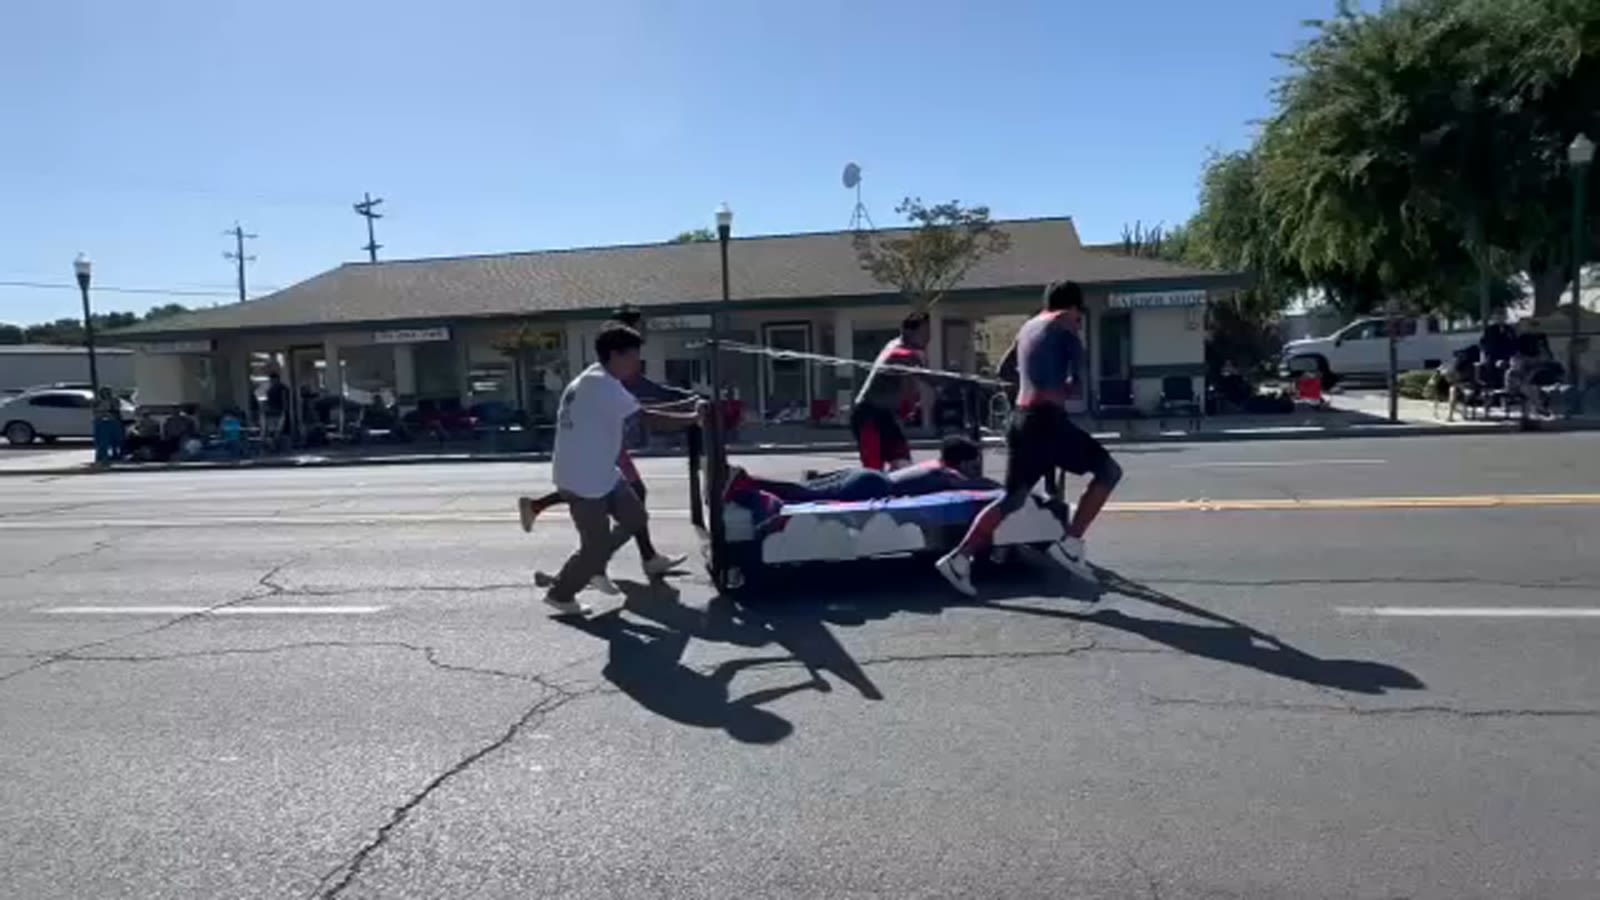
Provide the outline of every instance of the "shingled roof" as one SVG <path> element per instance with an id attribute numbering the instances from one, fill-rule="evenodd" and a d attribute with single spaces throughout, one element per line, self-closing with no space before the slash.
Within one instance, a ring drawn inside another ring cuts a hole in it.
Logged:
<path id="1" fill-rule="evenodd" d="M 116 332 L 118 338 L 488 318 L 580 315 L 629 303 L 641 307 L 675 307 L 683 311 L 715 302 L 720 295 L 720 265 L 716 243 L 638 245 L 346 264 L 259 299 L 161 319 Z M 959 287 L 963 290 L 1034 288 L 1064 277 L 1092 284 L 1168 281 L 1208 282 L 1221 275 L 1155 260 L 1129 258 L 1083 248 L 1070 217 L 998 222 L 1011 238 L 1009 252 L 980 261 Z M 838 298 L 881 298 L 887 291 L 860 268 L 848 232 L 736 238 L 729 249 L 732 302 L 743 304 Z"/>

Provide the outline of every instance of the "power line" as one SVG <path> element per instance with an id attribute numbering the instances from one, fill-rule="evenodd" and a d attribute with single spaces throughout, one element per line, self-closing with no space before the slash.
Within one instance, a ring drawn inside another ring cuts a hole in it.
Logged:
<path id="1" fill-rule="evenodd" d="M 256 239 L 258 235 L 245 232 L 240 225 L 236 222 L 235 226 L 223 234 L 234 236 L 237 250 L 223 253 L 224 258 L 235 261 L 237 265 L 237 291 L 239 303 L 245 302 L 247 298 L 245 269 L 246 263 L 255 261 L 256 257 L 252 255 L 246 255 L 244 249 L 244 243 L 246 239 Z"/>
<path id="2" fill-rule="evenodd" d="M 176 297 L 229 297 L 235 294 L 230 291 L 211 291 L 171 288 L 151 288 L 104 286 L 98 284 L 93 286 L 93 291 L 118 294 L 171 296 Z M 80 290 L 75 283 L 0 280 L 0 288 L 17 288 L 51 290 Z"/>
<path id="3" fill-rule="evenodd" d="M 376 242 L 374 223 L 376 219 L 383 218 L 382 214 L 376 212 L 375 208 L 383 203 L 383 198 L 372 198 L 370 193 L 364 192 L 364 200 L 353 205 L 354 211 L 365 219 L 369 239 L 367 245 L 361 249 L 368 250 L 370 262 L 377 263 L 377 250 L 383 246 Z"/>

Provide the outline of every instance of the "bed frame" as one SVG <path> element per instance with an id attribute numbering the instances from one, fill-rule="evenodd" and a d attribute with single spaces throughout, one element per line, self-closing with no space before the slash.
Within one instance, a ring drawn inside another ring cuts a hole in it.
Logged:
<path id="1" fill-rule="evenodd" d="M 726 447 L 714 422 L 708 430 L 691 429 L 688 442 L 690 519 L 700 539 L 706 568 L 719 592 L 736 593 L 777 569 L 811 564 L 941 555 L 958 545 L 978 511 L 999 495 L 1000 491 L 967 491 L 850 503 L 789 504 L 784 507 L 779 528 L 763 528 L 746 509 L 722 502 L 727 469 Z M 1008 557 L 1017 546 L 1044 548 L 1065 536 L 1069 512 L 1058 492 L 1033 495 L 1023 507 L 1003 520 L 994 537 L 996 556 Z"/>

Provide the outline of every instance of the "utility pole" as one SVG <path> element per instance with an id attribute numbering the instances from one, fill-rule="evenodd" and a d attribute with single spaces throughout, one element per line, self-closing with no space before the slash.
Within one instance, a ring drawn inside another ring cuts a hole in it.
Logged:
<path id="1" fill-rule="evenodd" d="M 383 198 L 372 198 L 369 192 L 364 192 L 364 200 L 353 205 L 354 212 L 365 218 L 369 241 L 362 249 L 368 250 L 370 262 L 377 263 L 377 252 L 382 246 L 375 241 L 374 221 L 381 218 L 382 214 L 376 212 L 375 208 L 383 203 Z"/>
<path id="2" fill-rule="evenodd" d="M 236 250 L 223 253 L 224 258 L 236 262 L 237 268 L 237 281 L 239 302 L 244 303 L 247 298 L 245 269 L 246 263 L 255 261 L 256 257 L 252 255 L 245 255 L 244 241 L 256 239 L 258 235 L 244 231 L 237 222 L 234 227 L 224 232 L 225 235 L 234 237 Z"/>

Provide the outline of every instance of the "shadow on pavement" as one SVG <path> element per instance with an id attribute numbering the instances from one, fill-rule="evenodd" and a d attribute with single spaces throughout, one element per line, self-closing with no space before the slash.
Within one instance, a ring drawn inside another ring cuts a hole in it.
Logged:
<path id="1" fill-rule="evenodd" d="M 1041 558 L 1037 565 L 999 568 L 978 575 L 984 598 L 974 602 L 952 596 L 947 586 L 927 572 L 926 564 L 892 565 L 876 578 L 848 577 L 838 584 L 822 576 L 804 579 L 807 594 L 828 596 L 826 604 L 797 599 L 765 601 L 752 607 L 775 630 L 809 628 L 820 622 L 848 628 L 903 613 L 937 614 L 954 607 L 982 608 L 1102 627 L 1131 634 L 1191 655 L 1226 662 L 1320 687 L 1362 694 L 1381 694 L 1395 690 L 1421 690 L 1426 686 L 1416 675 L 1398 667 L 1375 661 L 1321 658 L 1293 646 L 1278 637 L 1220 613 L 1187 602 L 1107 569 L 1097 567 L 1101 585 L 1091 586 L 1069 576 Z M 1199 622 L 1133 615 L 1118 609 L 1080 611 L 1015 603 L 1024 598 L 1054 597 L 1093 604 L 1109 594 L 1138 601 Z M 894 584 L 892 593 L 872 586 Z"/>
<path id="2" fill-rule="evenodd" d="M 734 697 L 731 683 L 740 671 L 761 666 L 793 663 L 792 656 L 751 657 L 727 661 L 704 673 L 681 661 L 690 639 L 723 640 L 742 646 L 763 646 L 734 631 L 706 631 L 690 626 L 697 613 L 678 604 L 676 591 L 668 587 L 618 583 L 628 595 L 627 610 L 663 612 L 668 605 L 682 612 L 667 615 L 672 625 L 644 623 L 623 618 L 621 610 L 591 619 L 568 617 L 557 620 L 607 642 L 610 654 L 601 675 L 645 709 L 686 726 L 721 729 L 737 741 L 754 744 L 775 744 L 793 732 L 793 724 L 762 706 L 798 691 L 831 689 L 815 673 L 806 681 Z"/>
<path id="3" fill-rule="evenodd" d="M 1128 633 L 1190 655 L 1225 662 L 1324 688 L 1371 695 L 1426 687 L 1418 677 L 1398 667 L 1373 661 L 1321 658 L 1238 620 L 1187 602 L 1106 569 L 1098 569 L 1102 584 L 1092 587 L 1050 568 L 991 572 L 984 583 L 988 600 L 968 601 L 951 595 L 939 579 L 928 577 L 925 563 L 892 576 L 900 567 L 891 563 L 872 580 L 808 577 L 803 580 L 806 597 L 774 595 L 753 604 L 716 596 L 704 610 L 683 605 L 671 585 L 617 581 L 627 597 L 623 609 L 590 619 L 568 618 L 557 620 L 608 642 L 609 656 L 602 676 L 646 709 L 686 726 L 721 729 L 738 741 L 755 744 L 777 743 L 792 734 L 794 725 L 764 706 L 783 697 L 804 691 L 831 692 L 828 673 L 871 700 L 885 699 L 881 691 L 829 628 L 856 627 L 904 614 L 938 615 L 955 607 L 980 608 L 1100 627 Z M 1092 603 L 1111 593 L 1199 621 L 1137 616 L 1114 608 L 1082 612 L 1013 602 L 1053 594 L 1061 598 Z M 736 696 L 732 684 L 739 673 L 751 668 L 803 666 L 808 677 L 787 685 Z M 757 651 L 769 647 L 783 652 L 727 660 L 704 672 L 682 661 L 691 639 Z"/>
<path id="4" fill-rule="evenodd" d="M 1281 639 L 1232 618 L 1186 602 L 1105 568 L 1095 567 L 1101 583 L 1097 590 L 1078 583 L 1065 595 L 1092 601 L 1108 594 L 1123 596 L 1209 623 L 1205 624 L 1135 616 L 1117 609 L 1102 609 L 1087 613 L 1005 603 L 988 604 L 992 608 L 1023 614 L 1095 625 L 1133 634 L 1191 655 L 1226 662 L 1316 686 L 1354 693 L 1377 695 L 1393 690 L 1420 690 L 1426 686 L 1416 675 L 1398 667 L 1373 661 L 1321 658 L 1292 646 Z"/>

